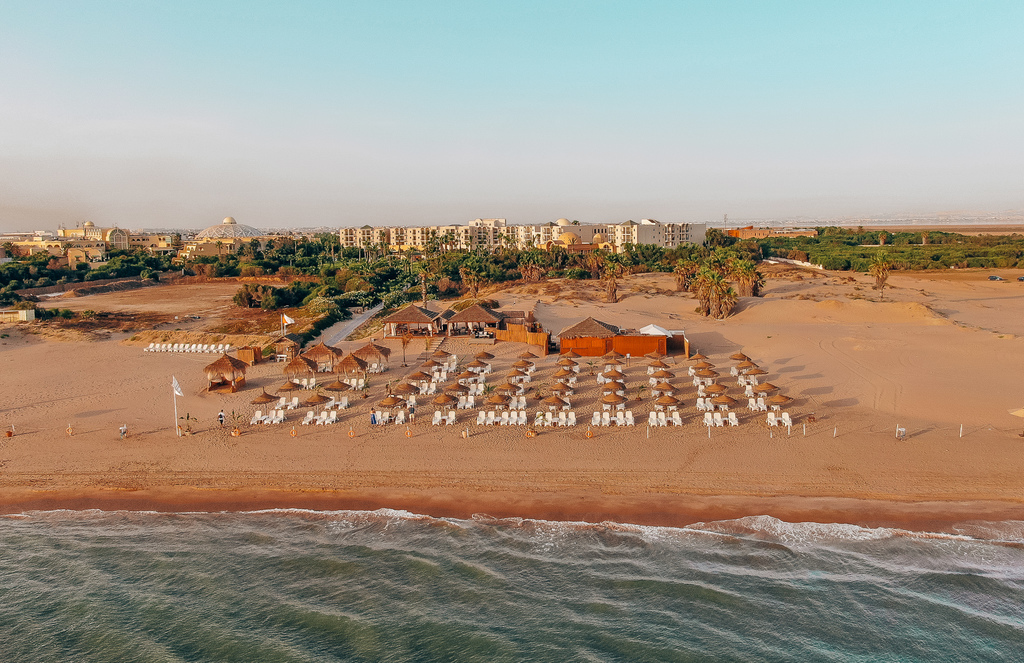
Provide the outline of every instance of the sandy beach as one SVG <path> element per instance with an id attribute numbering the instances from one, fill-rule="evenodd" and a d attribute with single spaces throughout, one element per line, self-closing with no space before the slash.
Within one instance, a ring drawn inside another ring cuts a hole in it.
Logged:
<path id="1" fill-rule="evenodd" d="M 404 368 L 400 341 L 382 341 L 393 349 L 388 372 L 372 377 L 368 399 L 353 396 L 333 427 L 296 426 L 307 408 L 289 411 L 286 425 L 249 426 L 253 399 L 264 386 L 272 394 L 284 380 L 281 363 L 262 363 L 249 369 L 246 389 L 234 394 L 207 393 L 202 369 L 215 355 L 147 353 L 124 333 L 90 338 L 31 333 L 30 325 L 0 325 L 0 427 L 17 431 L 12 438 L 0 438 L 0 511 L 87 507 L 169 510 L 240 510 L 276 507 L 339 508 L 399 508 L 433 515 L 519 517 L 677 525 L 762 513 L 790 520 L 832 521 L 940 528 L 963 520 L 1024 518 L 1024 421 L 1007 413 L 1024 405 L 1019 374 L 1024 358 L 1024 282 L 988 282 L 984 271 L 894 273 L 882 302 L 865 275 L 769 267 L 764 298 L 743 298 L 734 316 L 722 322 L 699 317 L 690 294 L 675 293 L 671 274 L 643 274 L 622 280 L 619 303 L 603 304 L 593 283 L 549 282 L 517 286 L 492 294 L 506 306 L 533 309 L 540 323 L 553 332 L 588 316 L 631 328 L 650 323 L 685 331 L 693 347 L 714 363 L 731 395 L 747 402 L 729 374 L 730 355 L 741 350 L 767 372 L 765 378 L 794 400 L 786 409 L 796 421 L 792 431 L 766 426 L 764 414 L 736 407 L 741 426 L 707 430 L 702 424 L 683 356 L 667 358 L 684 402 L 682 427 L 646 428 L 654 397 L 637 397 L 633 388 L 648 380 L 645 360 L 632 358 L 624 371 L 636 427 L 586 429 L 601 394 L 585 358 L 581 360 L 580 386 L 571 401 L 581 426 L 543 429 L 531 439 L 522 427 L 476 426 L 476 410 L 460 410 L 456 427 L 431 426 L 429 398 L 421 397 L 414 426 L 370 426 L 369 411 L 384 397 L 385 385 L 419 369 L 423 342 L 410 343 Z M 82 310 L 128 310 L 170 315 L 201 307 L 205 316 L 230 316 L 230 284 L 158 287 L 55 301 L 45 305 Z M 500 343 L 485 348 L 450 338 L 440 347 L 466 361 L 483 348 L 495 355 L 490 383 L 497 384 L 527 345 Z M 174 436 L 171 375 L 183 385 L 178 414 L 198 418 L 191 436 Z M 557 355 L 539 358 L 532 388 L 551 381 Z M 215 421 L 220 409 L 244 421 L 237 439 Z M 540 407 L 530 391 L 527 408 L 531 418 Z M 906 440 L 894 439 L 896 426 L 906 427 Z M 341 347 L 351 351 L 364 343 L 347 340 Z M 121 424 L 129 427 L 129 438 L 118 439 Z M 996 270 L 1015 280 L 1015 270 Z"/>

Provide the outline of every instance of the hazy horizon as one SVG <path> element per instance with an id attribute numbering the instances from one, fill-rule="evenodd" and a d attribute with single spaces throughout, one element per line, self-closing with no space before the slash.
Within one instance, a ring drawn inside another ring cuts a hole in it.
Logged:
<path id="1" fill-rule="evenodd" d="M 498 216 L 518 225 L 567 218 L 590 222 L 647 218 L 678 222 L 781 218 L 826 218 L 935 215 L 946 209 L 980 214 L 1024 209 L 1024 90 L 1015 84 L 1024 61 L 1019 41 L 1024 5 L 1013 3 L 911 2 L 836 6 L 810 2 L 490 3 L 222 3 L 35 2 L 0 6 L 0 231 L 48 229 L 90 220 L 101 226 L 202 228 L 229 216 L 255 227 L 447 224 Z"/>

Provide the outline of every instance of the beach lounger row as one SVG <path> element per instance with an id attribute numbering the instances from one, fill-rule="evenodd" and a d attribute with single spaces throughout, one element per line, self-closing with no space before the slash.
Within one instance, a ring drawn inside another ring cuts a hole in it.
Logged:
<path id="1" fill-rule="evenodd" d="M 635 426 L 635 421 L 631 410 L 618 410 L 613 417 L 610 411 L 594 412 L 591 421 L 591 426 L 609 426 L 613 424 L 620 426 Z"/>
<path id="2" fill-rule="evenodd" d="M 778 416 L 773 412 L 769 412 L 767 415 L 767 422 L 770 427 L 776 427 L 780 425 L 790 428 L 793 426 L 793 422 L 788 412 L 783 412 Z"/>
<path id="3" fill-rule="evenodd" d="M 683 422 L 680 413 L 676 411 L 667 412 L 663 411 L 649 412 L 648 426 L 655 427 L 665 427 L 670 423 L 674 426 L 682 426 Z"/>
<path id="4" fill-rule="evenodd" d="M 294 378 L 290 381 L 300 386 L 304 389 L 315 389 L 317 383 L 316 378 L 312 378 L 294 379 Z"/>
<path id="5" fill-rule="evenodd" d="M 385 425 L 391 423 L 398 425 L 402 425 L 407 423 L 406 414 L 405 410 L 399 410 L 392 416 L 391 412 L 378 410 L 372 413 L 371 423 L 375 425 Z"/>
<path id="6" fill-rule="evenodd" d="M 473 409 L 475 406 L 475 395 L 469 395 L 467 396 L 459 396 L 457 405 L 455 409 Z"/>
<path id="7" fill-rule="evenodd" d="M 709 427 L 723 427 L 726 421 L 732 426 L 739 426 L 739 422 L 734 412 L 729 412 L 727 419 L 724 419 L 721 412 L 705 412 L 703 420 L 704 425 Z"/>
<path id="8" fill-rule="evenodd" d="M 493 411 L 479 411 L 476 421 L 476 425 L 527 425 L 528 421 L 527 413 L 523 410 L 508 410 L 499 412 Z"/>
<path id="9" fill-rule="evenodd" d="M 456 414 L 454 410 L 448 412 L 446 417 L 441 411 L 435 411 L 431 424 L 435 425 L 439 425 L 443 424 L 448 425 L 452 425 L 456 423 Z"/>
<path id="10" fill-rule="evenodd" d="M 224 353 L 229 352 L 233 349 L 230 344 L 186 344 L 150 343 L 149 347 L 144 348 L 144 352 L 165 352 L 188 353 Z"/>
<path id="11" fill-rule="evenodd" d="M 537 412 L 534 419 L 534 427 L 544 426 L 548 427 L 555 426 L 573 426 L 577 425 L 576 413 L 573 411 L 567 411 L 562 410 L 557 413 L 557 417 L 554 412 Z"/>
<path id="12" fill-rule="evenodd" d="M 276 410 L 271 410 L 264 416 L 261 410 L 256 410 L 250 422 L 250 425 L 263 424 L 277 424 L 284 423 L 285 419 L 284 409 L 278 409 Z"/>
<path id="13" fill-rule="evenodd" d="M 337 422 L 337 411 L 331 410 L 324 410 L 317 416 L 313 410 L 308 410 L 300 425 L 329 425 Z"/>
<path id="14" fill-rule="evenodd" d="M 768 409 L 764 397 L 758 398 L 748 398 L 748 410 L 755 412 L 766 412 Z"/>

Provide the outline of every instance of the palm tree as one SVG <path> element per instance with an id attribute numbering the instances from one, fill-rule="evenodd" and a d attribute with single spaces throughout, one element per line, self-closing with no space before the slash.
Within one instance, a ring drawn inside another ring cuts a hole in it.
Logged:
<path id="1" fill-rule="evenodd" d="M 677 291 L 685 292 L 690 290 L 695 275 L 700 268 L 699 264 L 692 260 L 686 260 L 680 259 L 677 263 L 673 271 L 677 287 Z"/>
<path id="2" fill-rule="evenodd" d="M 737 296 L 735 291 L 718 271 L 708 267 L 704 267 L 699 271 L 694 280 L 694 288 L 698 301 L 698 307 L 695 311 L 702 315 L 719 319 L 723 319 L 731 313 L 737 301 Z"/>
<path id="3" fill-rule="evenodd" d="M 759 296 L 760 289 L 764 284 L 764 276 L 756 269 L 756 265 L 752 261 L 739 259 L 732 261 L 730 265 L 730 274 L 738 283 L 740 296 Z"/>
<path id="4" fill-rule="evenodd" d="M 876 289 L 880 291 L 880 297 L 884 298 L 884 288 L 887 287 L 887 280 L 892 269 L 892 265 L 887 253 L 883 251 L 876 254 L 869 268 L 869 273 L 876 279 Z"/>
<path id="5" fill-rule="evenodd" d="M 403 353 L 403 367 L 407 366 L 406 359 L 406 350 L 411 341 L 413 337 L 407 332 L 401 336 L 401 341 Z"/>
<path id="6" fill-rule="evenodd" d="M 617 302 L 617 278 L 621 276 L 623 272 L 623 266 L 619 263 L 610 259 L 606 261 L 602 277 L 605 284 L 606 294 L 606 300 L 609 304 Z"/>

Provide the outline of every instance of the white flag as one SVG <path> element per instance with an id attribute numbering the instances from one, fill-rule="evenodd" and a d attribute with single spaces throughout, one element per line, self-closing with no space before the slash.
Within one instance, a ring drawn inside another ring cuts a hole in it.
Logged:
<path id="1" fill-rule="evenodd" d="M 295 323 L 295 320 L 291 318 L 285 314 L 282 314 L 282 319 L 284 324 L 286 325 Z"/>
<path id="2" fill-rule="evenodd" d="M 179 396 L 183 396 L 183 393 L 181 389 L 180 385 L 177 380 L 176 377 L 172 376 L 172 387 L 175 395 Z"/>

